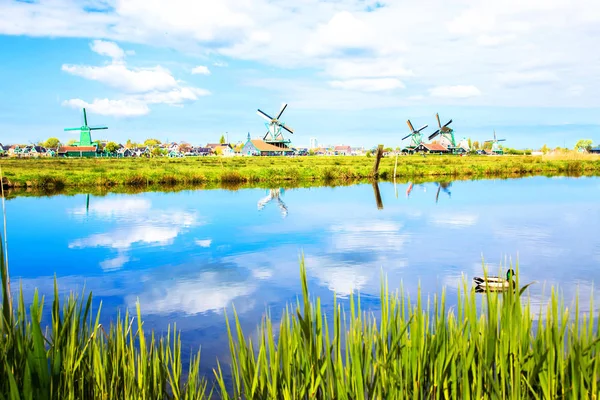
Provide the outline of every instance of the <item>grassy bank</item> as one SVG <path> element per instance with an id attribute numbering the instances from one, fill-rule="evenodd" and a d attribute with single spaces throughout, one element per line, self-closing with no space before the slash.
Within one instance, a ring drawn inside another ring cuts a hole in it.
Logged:
<path id="1" fill-rule="evenodd" d="M 444 295 L 424 302 L 419 292 L 410 302 L 408 293 L 390 291 L 384 282 L 381 289 L 381 312 L 377 314 L 361 310 L 360 298 L 352 298 L 346 312 L 335 303 L 331 315 L 324 315 L 319 298 L 310 297 L 303 261 L 301 265 L 302 296 L 296 305 L 290 305 L 280 321 L 274 321 L 266 314 L 253 340 L 244 333 L 234 313 L 226 321 L 230 342 L 231 366 L 220 364 L 211 377 L 199 376 L 199 353 L 193 356 L 186 373 L 182 369 L 181 340 L 174 328 L 162 339 L 144 331 L 139 304 L 136 315 L 116 316 L 110 326 L 100 324 L 100 310 L 93 312 L 91 298 L 68 297 L 61 303 L 56 289 L 51 307 L 51 322 L 46 330 L 42 324 L 43 302 L 36 293 L 28 311 L 22 294 L 16 303 L 9 298 L 8 271 L 2 256 L 2 320 L 0 326 L 0 397 L 8 399 L 208 399 L 299 399 L 502 398 L 595 398 L 599 393 L 600 339 L 597 323 L 593 316 L 580 316 L 577 307 L 571 311 L 553 294 L 549 306 L 536 315 L 518 293 L 478 295 L 465 284 L 459 288 L 457 306 L 447 310 Z M 226 369 L 231 369 L 231 379 L 226 378 Z"/>
<path id="2" fill-rule="evenodd" d="M 173 159 L 162 158 L 140 159 L 0 159 L 7 186 L 16 187 L 79 187 L 123 185 L 128 186 L 142 186 L 183 184 L 192 185 L 211 183 L 304 182 L 340 182 L 372 178 L 373 157 L 321 157 L 313 156 L 292 158 L 286 157 L 242 157 L 226 158 L 212 157 Z M 498 157 L 472 156 L 466 157 L 429 155 L 425 156 L 399 156 L 396 174 L 398 178 L 410 178 L 467 177 L 520 176 L 530 174 L 562 174 L 591 175 L 600 174 L 600 156 L 570 156 L 552 157 L 506 156 Z M 379 175 L 381 179 L 393 179 L 396 157 L 387 157 L 382 160 Z"/>

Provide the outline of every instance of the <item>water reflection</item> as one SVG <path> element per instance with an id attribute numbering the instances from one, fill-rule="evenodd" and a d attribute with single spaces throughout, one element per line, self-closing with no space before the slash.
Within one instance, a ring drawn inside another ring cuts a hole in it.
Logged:
<path id="1" fill-rule="evenodd" d="M 267 306 L 276 317 L 286 303 L 295 301 L 300 289 L 298 270 L 299 258 L 304 253 L 312 296 L 321 296 L 324 307 L 332 307 L 332 291 L 342 299 L 359 290 L 366 307 L 376 309 L 382 274 L 387 277 L 392 290 L 402 285 L 413 297 L 420 285 L 424 294 L 438 293 L 448 285 L 448 306 L 452 306 L 455 289 L 462 279 L 482 274 L 482 255 L 490 274 L 505 273 L 505 255 L 520 259 L 520 282 L 539 281 L 528 292 L 534 303 L 543 307 L 548 298 L 548 285 L 559 284 L 569 303 L 579 287 L 581 308 L 598 289 L 592 288 L 593 281 L 600 279 L 600 238 L 592 221 L 600 221 L 600 179 L 549 179 L 542 177 L 518 180 L 463 181 L 410 184 L 407 197 L 395 198 L 393 183 L 383 182 L 344 187 L 288 190 L 259 188 L 234 191 L 215 190 L 159 193 L 59 196 L 48 198 L 17 198 L 7 202 L 9 238 L 11 245 L 11 272 L 15 282 L 20 280 L 30 300 L 34 287 L 51 296 L 54 273 L 63 292 L 85 288 L 102 300 L 106 319 L 111 319 L 118 308 L 132 307 L 138 299 L 149 326 L 161 331 L 173 321 L 184 331 L 184 345 L 189 348 L 202 345 L 206 369 L 213 367 L 207 351 L 227 353 L 222 311 L 233 302 L 246 329 L 255 327 Z"/>
<path id="2" fill-rule="evenodd" d="M 288 213 L 288 209 L 281 197 L 284 193 L 284 188 L 279 188 L 277 189 L 269 189 L 267 195 L 259 200 L 257 206 L 258 210 L 260 211 L 264 209 L 266 205 L 274 200 L 276 201 L 278 207 L 279 207 L 282 218 L 286 217 Z"/>

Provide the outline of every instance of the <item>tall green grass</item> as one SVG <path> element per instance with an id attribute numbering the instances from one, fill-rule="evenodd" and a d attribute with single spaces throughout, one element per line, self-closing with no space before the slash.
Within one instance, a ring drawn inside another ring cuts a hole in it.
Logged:
<path id="1" fill-rule="evenodd" d="M 28 311 L 21 291 L 16 309 L 11 311 L 6 275 L 2 274 L 3 292 L 3 321 L 0 332 L 0 399 L 205 399 L 209 398 L 238 399 L 454 399 L 462 398 L 549 399 L 559 398 L 578 399 L 597 398 L 599 393 L 600 338 L 594 315 L 580 316 L 577 302 L 571 311 L 553 290 L 549 305 L 535 314 L 527 301 L 522 301 L 520 292 L 476 294 L 465 282 L 459 289 L 456 307 L 448 309 L 444 294 L 424 301 L 419 290 L 414 301 L 405 291 L 391 292 L 385 279 L 381 287 L 381 310 L 377 314 L 362 309 L 359 297 L 350 297 L 348 310 L 344 310 L 334 297 L 333 313 L 326 315 L 319 299 L 310 296 L 303 260 L 300 265 L 302 295 L 295 305 L 288 305 L 279 323 L 266 314 L 254 339 L 244 332 L 234 309 L 232 321 L 226 320 L 230 345 L 231 365 L 218 364 L 212 378 L 199 375 L 199 354 L 192 357 L 185 380 L 183 374 L 180 335 L 170 328 L 165 338 L 158 339 L 144 332 L 139 304 L 136 316 L 118 316 L 110 328 L 100 324 L 100 310 L 93 312 L 91 295 L 86 298 L 70 295 L 61 307 L 56 286 L 51 311 L 51 323 L 47 329 L 42 329 L 43 301 L 36 293 Z M 7 271 L 3 256 L 2 271 Z"/>

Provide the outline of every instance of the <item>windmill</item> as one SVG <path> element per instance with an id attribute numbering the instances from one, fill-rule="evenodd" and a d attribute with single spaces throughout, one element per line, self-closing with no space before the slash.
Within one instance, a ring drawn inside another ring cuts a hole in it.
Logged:
<path id="1" fill-rule="evenodd" d="M 285 139 L 283 134 L 283 130 L 285 130 L 292 134 L 294 133 L 293 129 L 285 125 L 285 123 L 281 122 L 280 119 L 284 111 L 287 107 L 287 103 L 282 103 L 281 108 L 275 119 L 259 109 L 257 110 L 257 114 L 263 118 L 267 121 L 265 125 L 268 129 L 263 139 L 267 143 L 271 144 L 275 146 L 285 148 L 289 147 L 291 143 L 291 139 Z"/>
<path id="2" fill-rule="evenodd" d="M 448 148 L 452 151 L 456 150 L 457 145 L 452 128 L 448 127 L 452 122 L 452 118 L 446 123 L 442 127 L 438 112 L 436 114 L 436 118 L 438 123 L 439 129 L 437 130 L 428 137 L 428 140 L 432 140 L 434 138 L 439 135 L 449 143 Z"/>
<path id="3" fill-rule="evenodd" d="M 258 201 L 257 206 L 259 211 L 263 209 L 268 203 L 275 199 L 276 199 L 283 219 L 288 215 L 288 209 L 284 202 L 281 200 L 281 196 L 285 193 L 283 188 L 278 189 L 270 189 L 268 195 Z"/>
<path id="4" fill-rule="evenodd" d="M 420 132 L 429 126 L 427 124 L 423 126 L 419 129 L 415 130 L 410 120 L 407 120 L 407 124 L 411 132 L 409 135 L 405 136 L 402 140 L 403 141 L 408 138 L 411 137 L 411 144 L 405 148 L 407 149 L 405 150 L 412 151 L 413 151 L 422 143 L 423 139 L 423 134 Z"/>
<path id="5" fill-rule="evenodd" d="M 493 139 L 484 141 L 484 143 L 493 142 L 491 150 L 493 154 L 503 155 L 503 150 L 498 143 L 499 142 L 505 141 L 507 139 L 497 139 L 495 129 L 494 132 L 494 137 Z"/>
<path id="6" fill-rule="evenodd" d="M 97 147 L 99 142 L 92 142 L 91 135 L 91 130 L 99 130 L 108 129 L 108 126 L 88 126 L 87 117 L 85 108 L 83 108 L 83 124 L 81 127 L 73 128 L 65 128 L 64 131 L 80 131 L 80 138 L 79 142 L 74 142 L 73 146 L 81 147 L 86 146 L 93 146 Z"/>

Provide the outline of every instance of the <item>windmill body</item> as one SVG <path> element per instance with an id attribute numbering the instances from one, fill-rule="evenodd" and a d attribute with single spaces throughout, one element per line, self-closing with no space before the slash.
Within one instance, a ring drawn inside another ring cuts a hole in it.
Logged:
<path id="1" fill-rule="evenodd" d="M 410 120 L 407 120 L 407 124 L 411 133 L 408 135 L 402 138 L 402 142 L 410 137 L 410 145 L 406 147 L 403 151 L 408 152 L 414 152 L 417 147 L 423 143 L 423 134 L 421 133 L 428 125 L 423 126 L 417 130 L 415 130 Z"/>
<path id="2" fill-rule="evenodd" d="M 287 107 L 287 103 L 283 103 L 279 112 L 275 118 L 259 109 L 257 110 L 257 114 L 267 121 L 265 124 L 267 131 L 263 138 L 263 141 L 277 147 L 285 148 L 289 148 L 291 144 L 291 140 L 285 138 L 284 131 L 286 131 L 293 135 L 294 130 L 288 126 L 283 122 L 280 121 L 281 116 Z"/>
<path id="3" fill-rule="evenodd" d="M 438 124 L 438 129 L 432 134 L 427 138 L 431 140 L 438 136 L 440 137 L 440 144 L 447 148 L 453 153 L 457 152 L 458 148 L 456 140 L 454 134 L 454 130 L 449 126 L 452 122 L 451 118 L 446 124 L 442 125 L 438 113 L 436 113 L 436 117 Z"/>
<path id="4" fill-rule="evenodd" d="M 83 107 L 83 124 L 81 127 L 71 128 L 65 128 L 64 131 L 80 131 L 80 138 L 79 142 L 75 142 L 72 146 L 77 147 L 98 147 L 98 142 L 92 141 L 91 135 L 91 131 L 96 130 L 103 130 L 109 128 L 106 126 L 88 126 L 86 110 Z"/>
<path id="5" fill-rule="evenodd" d="M 503 149 L 499 142 L 506 141 L 506 139 L 498 139 L 494 129 L 494 137 L 493 139 L 484 141 L 484 143 L 492 142 L 492 146 L 491 150 L 492 154 L 503 155 Z"/>

